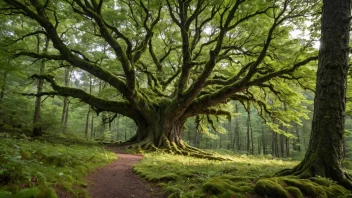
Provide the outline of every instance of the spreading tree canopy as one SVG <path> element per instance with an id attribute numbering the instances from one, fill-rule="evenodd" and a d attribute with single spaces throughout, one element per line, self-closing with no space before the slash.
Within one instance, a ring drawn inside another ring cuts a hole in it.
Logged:
<path id="1" fill-rule="evenodd" d="M 3 19 L 7 30 L 6 35 L 7 52 L 24 61 L 44 59 L 52 67 L 42 74 L 32 74 L 32 78 L 43 79 L 51 85 L 52 89 L 43 90 L 39 95 L 53 95 L 74 97 L 92 106 L 96 112 L 108 111 L 124 115 L 134 120 L 138 127 L 136 135 L 129 140 L 130 145 L 146 148 L 165 148 L 175 152 L 196 154 L 195 150 L 180 139 L 185 119 L 202 114 L 212 125 L 214 116 L 231 116 L 231 109 L 226 105 L 230 100 L 248 101 L 258 109 L 263 118 L 275 117 L 277 122 L 294 121 L 298 122 L 298 117 L 304 114 L 303 96 L 297 91 L 301 88 L 312 89 L 314 84 L 314 68 L 308 64 L 317 59 L 311 42 L 303 38 L 292 38 L 289 33 L 295 29 L 304 29 L 305 20 L 316 18 L 315 12 L 318 2 L 302 0 L 195 0 L 23 0 L 2 0 L 0 5 Z M 56 77 L 57 71 L 68 65 L 80 69 L 105 82 L 110 86 L 103 96 L 94 95 L 81 89 L 63 86 Z M 290 120 L 278 114 L 277 110 L 284 102 L 291 111 Z M 48 49 L 44 50 L 44 44 L 33 45 L 38 37 L 49 40 Z"/>

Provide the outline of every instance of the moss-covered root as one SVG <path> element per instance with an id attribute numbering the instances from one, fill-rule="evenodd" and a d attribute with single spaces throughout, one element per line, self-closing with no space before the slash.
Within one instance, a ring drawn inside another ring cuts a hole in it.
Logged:
<path id="1" fill-rule="evenodd" d="M 316 165 L 308 163 L 306 163 L 303 161 L 295 167 L 291 169 L 286 169 L 282 170 L 275 174 L 275 176 L 288 176 L 290 175 L 295 176 L 299 178 L 304 179 L 312 178 L 321 176 L 330 178 L 337 182 L 339 184 L 350 190 L 352 190 L 352 178 L 345 172 L 341 169 L 340 168 L 332 169 L 334 172 L 333 174 L 327 175 L 326 176 L 325 171 L 320 171 L 320 173 L 313 170 L 325 170 L 325 167 L 320 167 L 323 165 Z"/>
<path id="2" fill-rule="evenodd" d="M 213 154 L 214 153 L 207 152 L 197 148 L 190 146 L 182 141 L 178 142 L 180 143 L 170 142 L 167 138 L 163 138 L 162 141 L 161 146 L 157 147 L 155 145 L 152 139 L 153 138 L 147 138 L 139 142 L 131 143 L 128 146 L 129 149 L 133 149 L 139 151 L 143 150 L 150 151 L 162 150 L 167 152 L 170 153 L 182 155 L 191 156 L 198 158 L 213 160 L 220 160 L 218 161 L 230 160 Z M 126 146 L 126 143 L 122 145 Z"/>
<path id="3" fill-rule="evenodd" d="M 289 196 L 289 193 L 278 183 L 275 181 L 267 179 L 263 179 L 259 181 L 256 184 L 254 189 L 257 194 L 267 197 L 286 198 L 290 197 Z"/>
<path id="4" fill-rule="evenodd" d="M 344 197 L 348 197 L 349 191 L 345 189 L 345 188 L 326 178 L 318 178 L 304 179 L 300 179 L 285 177 L 276 177 L 278 178 L 263 179 L 258 181 L 255 186 L 254 189 L 256 193 L 262 196 L 267 197 L 287 198 L 288 197 L 301 198 L 305 197 L 326 198 Z"/>

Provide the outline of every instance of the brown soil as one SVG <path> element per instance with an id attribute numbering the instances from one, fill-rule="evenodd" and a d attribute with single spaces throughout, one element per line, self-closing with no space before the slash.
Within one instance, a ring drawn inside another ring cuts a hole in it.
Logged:
<path id="1" fill-rule="evenodd" d="M 89 195 L 93 198 L 166 198 L 167 196 L 157 187 L 153 184 L 147 182 L 143 180 L 134 174 L 132 170 L 133 165 L 139 162 L 144 156 L 139 155 L 125 154 L 122 150 L 114 148 L 110 148 L 111 151 L 117 152 L 118 160 L 117 160 L 106 166 L 96 170 L 95 172 L 87 177 L 88 186 L 87 190 Z"/>

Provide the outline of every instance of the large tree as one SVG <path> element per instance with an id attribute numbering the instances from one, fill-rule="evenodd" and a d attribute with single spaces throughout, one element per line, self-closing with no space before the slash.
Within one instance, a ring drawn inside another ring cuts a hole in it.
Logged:
<path id="1" fill-rule="evenodd" d="M 80 69 L 109 84 L 110 97 L 102 97 L 88 93 L 79 89 L 62 86 L 55 78 L 55 72 L 39 75 L 33 75 L 34 78 L 44 79 L 51 84 L 52 90 L 44 91 L 40 95 L 57 95 L 78 98 L 92 106 L 96 112 L 109 111 L 124 115 L 134 120 L 138 127 L 136 135 L 129 140 L 132 145 L 147 148 L 162 147 L 180 153 L 196 151 L 182 141 L 181 135 L 186 119 L 200 114 L 211 116 L 230 115 L 229 109 L 224 109 L 226 103 L 231 100 L 249 101 L 261 112 L 263 117 L 267 115 L 275 116 L 279 113 L 267 103 L 273 104 L 274 98 L 286 103 L 299 116 L 302 96 L 293 89 L 300 87 L 310 88 L 309 74 L 314 68 L 304 66 L 317 59 L 309 43 L 302 39 L 290 39 L 290 31 L 294 28 L 300 28 L 303 20 L 315 7 L 314 1 L 298 0 L 284 0 L 250 1 L 242 0 L 230 1 L 198 0 L 194 1 L 188 0 L 73 0 L 2 0 L 1 9 L 13 23 L 19 20 L 23 23 L 33 25 L 32 30 L 22 34 L 17 42 L 29 42 L 30 38 L 38 34 L 50 40 L 50 45 L 47 53 L 37 53 L 28 47 L 14 51 L 16 57 L 23 56 L 36 59 L 45 59 L 50 62 L 57 61 Z M 17 35 L 10 31 L 9 37 Z"/>
<path id="2" fill-rule="evenodd" d="M 308 149 L 303 161 L 293 169 L 281 171 L 278 175 L 292 174 L 304 178 L 318 176 L 331 178 L 346 187 L 352 188 L 351 178 L 343 169 L 343 161 L 344 129 L 346 98 L 346 90 L 349 56 L 349 52 L 351 8 L 351 1 L 347 0 L 324 0 L 323 5 L 321 31 L 321 42 L 319 54 L 316 89 L 316 93 L 314 103 L 314 114 L 312 124 L 312 131 Z"/>

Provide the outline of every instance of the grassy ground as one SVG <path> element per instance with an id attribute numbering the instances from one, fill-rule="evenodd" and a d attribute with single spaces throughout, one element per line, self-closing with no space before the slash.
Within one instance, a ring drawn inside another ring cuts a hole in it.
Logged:
<path id="1" fill-rule="evenodd" d="M 157 182 L 164 190 L 170 194 L 170 197 L 214 197 L 228 198 L 251 197 L 273 197 L 277 198 L 284 197 L 293 197 L 297 198 L 306 197 L 317 197 L 321 198 L 328 197 L 334 198 L 339 197 L 352 197 L 347 190 L 328 179 L 324 178 L 313 178 L 310 180 L 303 180 L 287 177 L 277 178 L 271 176 L 275 173 L 285 168 L 291 168 L 299 162 L 297 161 L 285 161 L 273 159 L 262 156 L 229 155 L 225 156 L 231 159 L 231 161 L 213 161 L 162 153 L 150 153 L 145 155 L 145 159 L 139 164 L 134 167 L 135 172 L 149 181 Z"/>
<path id="2" fill-rule="evenodd" d="M 84 179 L 88 172 L 96 168 L 104 165 L 117 158 L 114 153 L 105 151 L 103 148 L 91 143 L 87 143 L 74 137 L 67 138 L 63 137 L 44 137 L 43 140 L 31 140 L 23 136 L 17 139 L 9 138 L 4 132 L 0 136 L 0 198 L 14 197 L 19 198 L 53 198 L 58 197 L 58 194 L 70 195 L 73 197 L 88 197 L 84 189 L 86 186 Z"/>

